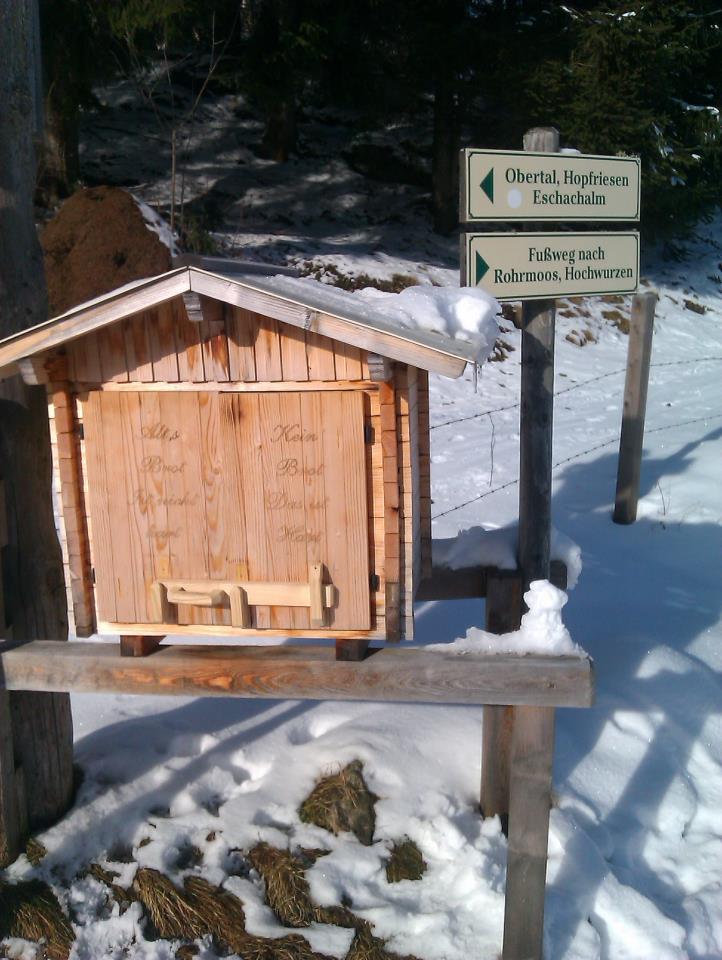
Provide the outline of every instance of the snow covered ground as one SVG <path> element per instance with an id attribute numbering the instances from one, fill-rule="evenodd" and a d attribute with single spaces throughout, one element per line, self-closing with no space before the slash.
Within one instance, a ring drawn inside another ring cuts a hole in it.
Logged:
<path id="1" fill-rule="evenodd" d="M 627 338 L 614 324 L 628 314 L 629 304 L 589 300 L 558 304 L 553 524 L 582 548 L 583 572 L 562 614 L 570 633 L 595 659 L 599 694 L 592 710 L 559 710 L 550 835 L 545 955 L 551 960 L 711 960 L 722 957 L 722 612 L 722 217 L 699 230 L 683 262 L 651 264 L 646 276 L 660 294 L 656 319 L 638 522 L 626 527 L 611 523 Z M 76 805 L 63 821 L 40 836 L 49 853 L 36 868 L 23 857 L 7 873 L 47 878 L 71 912 L 77 936 L 73 959 L 173 957 L 173 945 L 144 940 L 138 904 L 121 916 L 96 879 L 79 875 L 91 860 L 113 868 L 127 884 L 138 864 L 157 867 L 175 880 L 193 871 L 236 892 L 244 902 L 249 931 L 279 935 L 284 932 L 265 903 L 258 877 L 237 875 L 239 853 L 262 839 L 281 847 L 320 847 L 331 850 L 306 872 L 317 904 L 351 903 L 393 950 L 428 960 L 495 960 L 501 945 L 506 844 L 498 820 L 482 821 L 477 814 L 482 713 L 481 708 L 82 696 L 73 697 L 78 762 L 86 774 Z M 517 514 L 519 332 L 503 320 L 507 359 L 485 365 L 476 394 L 470 373 L 463 381 L 433 380 L 431 400 L 434 536 L 475 542 L 482 527 L 495 531 L 503 553 Z M 320 774 L 360 758 L 369 787 L 379 797 L 373 846 L 299 822 L 297 809 Z M 424 644 L 451 641 L 483 622 L 483 601 L 418 604 L 417 635 Z M 377 252 L 340 243 L 332 261 L 346 271 L 425 273 L 418 252 L 428 242 L 416 231 L 411 253 L 394 244 Z M 429 868 L 421 880 L 388 884 L 383 866 L 392 840 L 415 839 Z M 351 932 L 318 925 L 302 932 L 321 953 L 344 957 Z M 436 282 L 454 283 L 452 244 L 433 273 Z M 201 864 L 187 866 L 190 848 L 202 851 Z M 198 955 L 204 960 L 216 957 L 206 942 Z"/>

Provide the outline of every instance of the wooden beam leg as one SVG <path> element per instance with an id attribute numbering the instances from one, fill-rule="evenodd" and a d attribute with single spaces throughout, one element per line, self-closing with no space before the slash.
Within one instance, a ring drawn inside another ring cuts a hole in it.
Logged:
<path id="1" fill-rule="evenodd" d="M 161 636 L 132 636 L 124 635 L 120 637 L 120 653 L 121 657 L 146 657 L 153 653 L 159 646 L 164 638 Z"/>
<path id="2" fill-rule="evenodd" d="M 151 585 L 150 602 L 150 612 L 151 622 L 164 624 L 177 622 L 177 607 L 170 605 L 168 598 L 168 591 L 166 587 L 163 583 L 156 581 Z"/>
<path id="3" fill-rule="evenodd" d="M 544 906 L 554 738 L 554 707 L 514 707 L 510 780 L 510 798 L 508 852 L 503 951 L 501 960 L 542 960 Z"/>
<path id="4" fill-rule="evenodd" d="M 251 614 L 247 596 L 246 590 L 238 586 L 234 586 L 229 588 L 227 592 L 229 597 L 232 626 L 240 628 L 251 628 Z"/>
<path id="5" fill-rule="evenodd" d="M 360 661 L 364 659 L 370 642 L 368 638 L 354 638 L 350 639 L 335 639 L 336 661 Z"/>
<path id="6" fill-rule="evenodd" d="M 509 777 L 511 744 L 513 721 L 513 709 L 508 706 L 496 706 L 486 705 L 483 709 L 482 760 L 480 807 L 484 817 L 499 816 L 502 820 L 502 826 L 506 830 L 509 807 Z M 522 597 L 520 576 L 514 572 L 507 574 L 500 572 L 487 575 L 485 629 L 490 633 L 501 634 L 518 629 L 520 623 Z"/>
<path id="7" fill-rule="evenodd" d="M 483 817 L 487 818 L 497 816 L 501 819 L 503 832 L 507 832 L 509 805 L 510 754 L 513 725 L 513 708 L 509 706 L 500 706 L 484 705 L 483 710 L 481 789 L 480 794 L 480 809 Z"/>

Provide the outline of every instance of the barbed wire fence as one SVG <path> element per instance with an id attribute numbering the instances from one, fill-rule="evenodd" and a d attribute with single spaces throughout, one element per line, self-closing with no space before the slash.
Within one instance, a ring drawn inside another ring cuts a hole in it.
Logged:
<path id="1" fill-rule="evenodd" d="M 519 407 L 519 401 L 477 413 L 444 421 L 430 426 L 430 431 L 446 426 L 484 417 L 491 414 L 503 412 Z M 626 367 L 622 367 L 571 385 L 555 392 L 554 396 L 557 397 L 610 377 L 626 373 Z M 650 368 L 676 366 L 704 362 L 722 362 L 722 356 L 714 356 L 712 357 L 693 358 L 683 360 L 659 362 L 650 364 Z"/>
<path id="2" fill-rule="evenodd" d="M 495 426 L 492 418 L 493 414 L 513 409 L 519 406 L 519 401 L 502 407 L 455 419 L 431 426 L 432 430 L 440 427 L 488 416 L 492 427 L 491 446 L 491 463 L 489 488 L 493 481 L 493 457 L 495 442 Z M 432 520 L 441 518 L 503 490 L 518 484 L 519 480 L 517 477 L 473 497 L 453 507 L 432 515 Z M 552 470 L 619 442 L 619 434 L 611 438 L 553 463 Z M 645 435 L 652 434 L 705 421 L 722 419 L 722 413 L 693 418 L 678 422 L 645 429 Z M 626 367 L 573 384 L 554 393 L 556 397 L 626 371 Z M 686 365 L 694 363 L 722 361 L 722 357 L 704 357 L 683 360 L 659 362 L 649 365 L 653 367 L 664 367 Z"/>

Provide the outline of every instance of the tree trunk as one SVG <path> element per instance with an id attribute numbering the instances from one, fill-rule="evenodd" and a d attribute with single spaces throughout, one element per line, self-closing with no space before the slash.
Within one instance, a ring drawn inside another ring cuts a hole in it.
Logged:
<path id="1" fill-rule="evenodd" d="M 16 379 L 0 387 L 0 478 L 4 487 L 8 543 L 2 550 L 5 614 L 0 633 L 14 641 L 67 638 L 67 625 L 61 553 L 55 528 L 51 494 L 50 451 L 45 394 L 42 388 L 29 388 Z M 0 318 L 0 338 L 46 319 L 47 307 L 42 257 L 33 220 L 32 200 L 35 186 L 35 165 L 32 140 L 33 106 L 30 82 L 33 68 L 31 34 L 33 0 L 18 0 L 4 5 L 0 17 L 0 93 L 3 109 L 0 113 Z M 64 694 L 1 693 L 0 715 L 5 718 L 0 767 L 0 858 L 7 863 L 16 857 L 23 833 L 54 821 L 67 809 L 72 797 L 72 726 L 69 697 Z M 8 812 L 17 819 L 13 825 L 6 822 Z"/>
<path id="2" fill-rule="evenodd" d="M 299 90 L 299 79 L 293 38 L 297 37 L 301 22 L 301 6 L 297 0 L 271 0 L 262 9 L 262 15 L 265 19 L 265 30 L 266 56 L 272 56 L 273 67 L 262 72 L 265 77 L 263 99 L 265 108 L 266 122 L 261 148 L 264 156 L 277 162 L 286 162 L 297 145 L 297 94 Z"/>
<path id="3" fill-rule="evenodd" d="M 434 82 L 433 144 L 432 151 L 432 200 L 434 229 L 437 233 L 448 234 L 458 225 L 458 167 L 459 133 L 458 108 L 453 74 L 447 70 L 440 64 Z"/>
<path id="4" fill-rule="evenodd" d="M 65 92 L 61 89 L 62 79 L 58 78 L 48 92 L 45 101 L 45 134 L 40 163 L 40 187 L 46 203 L 51 205 L 70 195 L 79 177 L 79 123 L 78 106 L 70 92 Z"/>
<path id="5" fill-rule="evenodd" d="M 291 93 L 276 100 L 267 108 L 265 129 L 262 144 L 263 156 L 276 162 L 284 163 L 288 160 L 291 153 L 295 148 L 297 137 L 296 110 L 295 99 Z"/>

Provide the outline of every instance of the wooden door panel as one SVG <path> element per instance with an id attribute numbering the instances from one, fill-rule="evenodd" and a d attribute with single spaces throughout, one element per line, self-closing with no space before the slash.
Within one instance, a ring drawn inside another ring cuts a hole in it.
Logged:
<path id="1" fill-rule="evenodd" d="M 113 622 L 150 622 L 150 585 L 157 579 L 244 581 L 307 583 L 311 564 L 323 563 L 339 597 L 336 608 L 329 612 L 328 629 L 370 629 L 366 470 L 362 394 L 358 392 L 273 393 L 149 392 L 92 393 L 86 407 L 86 432 L 98 619 Z M 289 629 L 311 629 L 308 609 L 282 606 L 254 607 L 254 626 L 280 632 Z M 229 623 L 227 610 L 179 606 L 179 623 L 205 625 Z"/>

